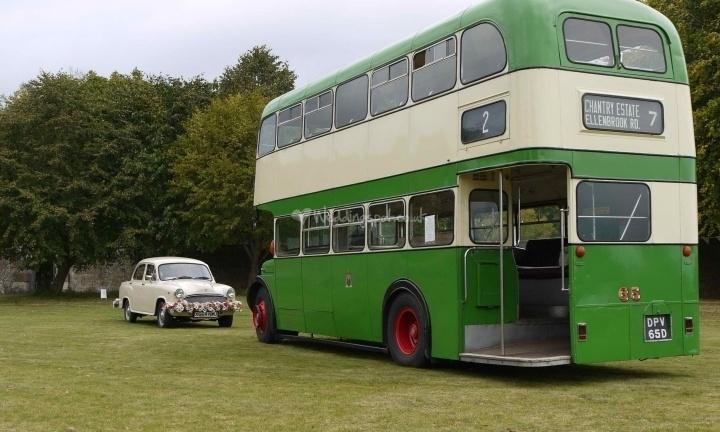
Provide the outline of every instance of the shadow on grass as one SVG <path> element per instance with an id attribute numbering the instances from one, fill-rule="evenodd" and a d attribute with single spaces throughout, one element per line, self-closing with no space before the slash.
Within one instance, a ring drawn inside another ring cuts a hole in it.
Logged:
<path id="1" fill-rule="evenodd" d="M 527 386 L 566 385 L 621 381 L 647 380 L 665 378 L 688 377 L 682 373 L 623 367 L 621 363 L 613 365 L 571 365 L 537 368 L 528 368 L 479 364 L 458 361 L 440 360 L 434 361 L 430 370 L 437 373 L 470 378 L 474 377 L 494 380 L 510 384 Z M 281 343 L 300 349 L 370 361 L 392 363 L 392 360 L 388 354 L 329 344 L 307 339 L 309 340 L 286 340 Z"/>

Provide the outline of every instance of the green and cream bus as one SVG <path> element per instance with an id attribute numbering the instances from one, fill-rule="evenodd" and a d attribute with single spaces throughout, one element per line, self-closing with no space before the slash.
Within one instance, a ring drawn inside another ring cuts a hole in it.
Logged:
<path id="1" fill-rule="evenodd" d="M 694 141 L 688 78 L 681 44 L 674 26 L 662 15 L 636 0 L 485 0 L 455 16 L 314 83 L 285 94 L 267 104 L 260 127 L 256 166 L 255 205 L 274 216 L 273 258 L 264 263 L 258 280 L 247 292 L 259 341 L 272 342 L 287 338 L 310 338 L 386 351 L 401 365 L 422 366 L 435 359 L 522 366 L 547 366 L 699 354 L 697 215 Z"/>

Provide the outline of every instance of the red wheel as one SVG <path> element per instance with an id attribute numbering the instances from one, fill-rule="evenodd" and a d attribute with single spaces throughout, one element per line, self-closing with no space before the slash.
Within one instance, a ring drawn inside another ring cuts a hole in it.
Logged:
<path id="1" fill-rule="evenodd" d="M 275 321 L 274 308 L 270 295 L 266 288 L 262 287 L 258 291 L 254 299 L 254 303 L 252 306 L 252 322 L 255 329 L 258 340 L 265 343 L 275 343 L 279 339 Z"/>
<path id="2" fill-rule="evenodd" d="M 259 331 L 264 332 L 267 326 L 267 313 L 266 304 L 264 299 L 260 299 L 255 305 L 252 310 L 252 320 L 254 328 Z"/>
<path id="3" fill-rule="evenodd" d="M 428 316 L 424 304 L 414 295 L 408 292 L 404 292 L 395 297 L 389 307 L 386 324 L 386 338 L 388 350 L 395 362 L 405 366 L 422 367 L 430 363 L 430 336 Z"/>
<path id="4" fill-rule="evenodd" d="M 419 338 L 419 324 L 417 316 L 414 310 L 411 307 L 407 306 L 401 309 L 397 314 L 394 325 L 395 331 L 395 341 L 400 351 L 405 355 L 410 356 L 416 351 Z"/>

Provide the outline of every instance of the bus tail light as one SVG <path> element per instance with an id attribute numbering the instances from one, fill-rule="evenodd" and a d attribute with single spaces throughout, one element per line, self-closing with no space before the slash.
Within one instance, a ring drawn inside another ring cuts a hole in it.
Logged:
<path id="1" fill-rule="evenodd" d="M 692 249 L 691 247 L 686 245 L 686 246 L 683 247 L 682 252 L 684 257 L 690 257 L 692 253 Z"/>
<path id="2" fill-rule="evenodd" d="M 579 258 L 583 258 L 585 256 L 586 252 L 585 247 L 583 246 L 577 246 L 575 249 L 576 256 Z"/>
<path id="3" fill-rule="evenodd" d="M 685 317 L 684 320 L 684 325 L 685 333 L 688 334 L 692 334 L 694 329 L 693 318 L 691 317 Z"/>
<path id="4" fill-rule="evenodd" d="M 579 323 L 578 326 L 578 333 L 577 331 L 579 341 L 586 341 L 587 339 L 587 327 L 585 323 Z"/>

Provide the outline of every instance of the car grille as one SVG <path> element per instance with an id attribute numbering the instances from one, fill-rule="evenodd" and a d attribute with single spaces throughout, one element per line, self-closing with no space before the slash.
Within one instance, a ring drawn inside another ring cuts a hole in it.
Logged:
<path id="1" fill-rule="evenodd" d="M 226 300 L 225 296 L 221 295 L 190 295 L 186 297 L 185 296 L 185 300 L 192 303 L 202 303 L 209 302 L 224 301 Z"/>

